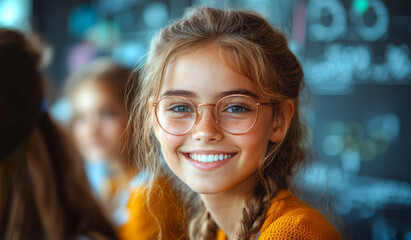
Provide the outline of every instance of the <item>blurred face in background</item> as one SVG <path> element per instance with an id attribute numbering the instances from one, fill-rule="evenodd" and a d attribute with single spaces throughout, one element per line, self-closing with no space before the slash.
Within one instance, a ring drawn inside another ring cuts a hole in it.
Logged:
<path id="1" fill-rule="evenodd" d="M 109 160 L 115 158 L 120 157 L 121 146 L 120 139 L 121 135 L 126 128 L 127 118 L 123 99 L 117 88 L 101 81 L 86 80 L 77 86 L 71 96 L 72 109 L 73 117 L 72 128 L 74 139 L 79 150 L 86 160 Z"/>

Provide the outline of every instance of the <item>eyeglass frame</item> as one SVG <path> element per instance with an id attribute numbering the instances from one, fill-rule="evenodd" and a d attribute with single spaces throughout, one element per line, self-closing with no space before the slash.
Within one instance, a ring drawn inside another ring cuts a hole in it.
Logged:
<path id="1" fill-rule="evenodd" d="M 201 116 L 198 111 L 197 107 L 213 106 L 214 111 L 213 112 L 214 119 L 217 126 L 222 130 L 230 134 L 235 135 L 241 135 L 246 133 L 252 129 L 255 125 L 258 119 L 259 113 L 259 107 L 262 106 L 271 106 L 275 104 L 276 103 L 268 102 L 258 102 L 253 98 L 247 95 L 241 94 L 232 94 L 223 97 L 218 100 L 215 104 L 210 103 L 206 103 L 196 104 L 191 100 L 190 99 L 183 96 L 175 96 L 173 95 L 169 96 L 165 96 L 161 98 L 157 101 L 153 103 L 154 111 L 156 119 L 157 122 L 160 128 L 165 132 L 171 135 L 178 136 L 182 136 L 188 134 L 191 130 L 195 128 L 199 121 Z M 220 125 L 218 119 L 217 108 L 216 108 L 219 103 L 223 100 L 230 97 L 245 97 L 252 100 L 256 104 L 257 108 L 257 111 L 255 119 L 252 125 L 245 131 L 241 133 L 233 133 L 228 131 L 222 127 Z M 194 123 L 190 129 L 185 132 L 181 134 L 177 134 L 169 133 L 171 132 L 165 130 L 162 125 L 161 125 L 157 115 L 157 107 L 159 102 L 166 98 L 172 98 L 170 97 L 174 97 L 188 100 L 195 108 L 196 119 L 195 119 Z"/>

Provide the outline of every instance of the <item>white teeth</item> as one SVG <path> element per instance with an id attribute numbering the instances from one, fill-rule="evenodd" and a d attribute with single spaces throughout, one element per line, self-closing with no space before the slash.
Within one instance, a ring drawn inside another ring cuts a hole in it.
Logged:
<path id="1" fill-rule="evenodd" d="M 190 153 L 189 156 L 192 160 L 193 159 L 197 161 L 204 162 L 212 162 L 225 160 L 232 157 L 235 154 L 207 154 L 209 155 L 203 154 L 194 154 Z"/>

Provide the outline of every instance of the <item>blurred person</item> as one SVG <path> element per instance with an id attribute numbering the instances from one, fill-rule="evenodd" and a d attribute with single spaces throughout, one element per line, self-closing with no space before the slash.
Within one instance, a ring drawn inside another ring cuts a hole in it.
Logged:
<path id="1" fill-rule="evenodd" d="M 165 194 L 160 196 L 157 192 L 148 197 L 144 191 L 147 174 L 143 171 L 139 171 L 124 149 L 123 134 L 126 134 L 126 128 L 128 120 L 128 114 L 126 110 L 125 95 L 125 85 L 129 69 L 123 67 L 108 59 L 98 59 L 71 75 L 67 81 L 66 91 L 71 107 L 72 117 L 70 123 L 70 130 L 77 147 L 84 159 L 89 179 L 97 195 L 118 227 L 118 233 L 122 239 L 156 239 L 160 231 L 164 232 L 167 239 L 178 239 L 182 235 L 183 229 L 180 219 L 179 201 L 164 178 L 157 178 L 157 184 L 164 190 Z M 153 219 L 152 214 L 159 217 Z"/>
<path id="2" fill-rule="evenodd" d="M 106 205 L 110 209 L 113 202 L 111 201 L 113 190 L 122 186 L 118 185 L 126 184 L 133 178 L 136 173 L 132 163 L 128 161 L 127 155 L 122 153 L 121 148 L 121 135 L 125 130 L 128 119 L 124 104 L 122 89 L 129 70 L 114 63 L 107 59 L 102 59 L 94 62 L 70 76 L 67 82 L 67 94 L 69 98 L 72 114 L 70 125 L 72 136 L 77 147 L 84 159 L 87 172 L 90 181 L 96 194 Z"/>
<path id="3" fill-rule="evenodd" d="M 45 80 L 40 68 L 41 58 L 41 45 L 19 32 L 0 28 L 0 108 L 2 112 L 0 118 L 0 239 L 118 239 L 113 225 L 91 193 L 83 168 L 80 157 L 66 137 L 49 116 L 45 102 Z"/>

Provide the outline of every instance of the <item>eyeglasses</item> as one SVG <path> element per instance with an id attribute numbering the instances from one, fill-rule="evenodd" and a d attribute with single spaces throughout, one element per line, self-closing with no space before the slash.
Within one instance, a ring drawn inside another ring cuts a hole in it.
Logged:
<path id="1" fill-rule="evenodd" d="M 215 104 L 204 103 L 196 105 L 190 100 L 181 96 L 167 96 L 162 98 L 153 104 L 155 112 L 156 119 L 161 129 L 167 133 L 178 136 L 186 134 L 192 130 L 198 122 L 200 117 L 198 111 L 198 107 L 214 107 L 214 112 L 213 112 L 216 123 L 221 129 L 231 134 L 239 135 L 248 132 L 255 124 L 257 120 L 260 106 L 268 106 L 273 105 L 273 103 L 257 102 L 252 98 L 246 95 L 230 95 L 222 98 Z"/>

